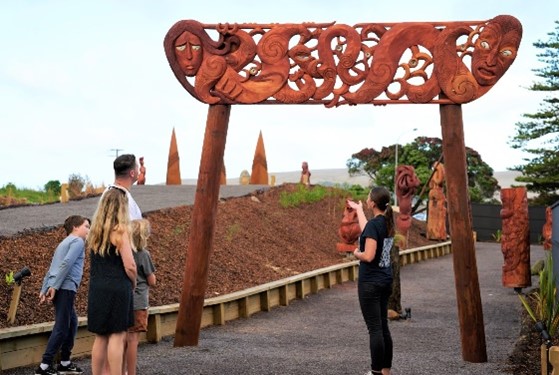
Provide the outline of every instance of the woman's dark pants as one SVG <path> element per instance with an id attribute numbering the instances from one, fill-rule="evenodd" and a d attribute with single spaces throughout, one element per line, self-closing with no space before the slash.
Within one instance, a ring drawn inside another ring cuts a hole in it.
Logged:
<path id="1" fill-rule="evenodd" d="M 366 282 L 358 282 L 358 291 L 359 301 L 362 313 L 369 332 L 369 340 L 371 359 L 371 369 L 374 371 L 380 371 L 384 368 L 391 368 L 392 364 L 393 350 L 393 345 L 391 336 L 388 325 L 387 313 L 388 307 L 388 302 L 392 289 L 392 284 L 382 285 Z"/>

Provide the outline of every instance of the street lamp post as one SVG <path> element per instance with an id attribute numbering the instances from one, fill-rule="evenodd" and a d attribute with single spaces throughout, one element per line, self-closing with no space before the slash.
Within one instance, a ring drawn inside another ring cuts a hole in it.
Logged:
<path id="1" fill-rule="evenodd" d="M 418 130 L 418 128 L 414 128 L 412 129 L 401 133 L 396 142 L 395 147 L 395 163 L 394 184 L 394 205 L 397 206 L 398 204 L 397 196 L 396 192 L 397 186 L 397 181 L 396 176 L 397 178 L 398 158 L 398 144 L 400 139 L 406 134 L 410 132 L 414 132 Z"/>

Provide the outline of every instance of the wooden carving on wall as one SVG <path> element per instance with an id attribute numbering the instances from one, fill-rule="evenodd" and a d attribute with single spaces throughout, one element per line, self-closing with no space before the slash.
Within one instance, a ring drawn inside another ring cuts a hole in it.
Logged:
<path id="1" fill-rule="evenodd" d="M 334 23 L 270 24 L 245 23 L 241 24 L 203 24 L 194 20 L 181 20 L 171 27 L 164 40 L 165 53 L 176 78 L 189 93 L 200 101 L 209 104 L 323 104 L 328 107 L 350 104 L 424 103 L 459 104 L 470 102 L 485 94 L 505 73 L 516 57 L 522 34 L 522 26 L 514 16 L 501 15 L 487 21 L 457 22 L 362 23 L 352 26 Z"/>

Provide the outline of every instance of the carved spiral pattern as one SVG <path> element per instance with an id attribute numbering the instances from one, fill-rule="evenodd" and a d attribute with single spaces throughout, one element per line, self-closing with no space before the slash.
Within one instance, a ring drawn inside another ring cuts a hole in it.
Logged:
<path id="1" fill-rule="evenodd" d="M 200 101 L 210 104 L 253 104 L 286 103 L 323 104 L 329 107 L 347 104 L 386 104 L 394 102 L 467 104 L 485 94 L 500 78 L 514 61 L 522 35 L 522 26 L 516 18 L 504 15 L 486 21 L 472 22 L 376 24 L 360 24 L 353 26 L 332 23 L 274 24 L 203 24 L 193 20 L 178 21 L 168 32 L 164 41 L 166 55 L 174 74 L 186 90 Z M 208 31 L 217 32 L 217 40 L 211 37 Z"/>

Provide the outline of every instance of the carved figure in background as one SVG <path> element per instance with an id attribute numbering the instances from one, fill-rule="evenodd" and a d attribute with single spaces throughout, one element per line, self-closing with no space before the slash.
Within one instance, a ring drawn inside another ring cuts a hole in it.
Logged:
<path id="1" fill-rule="evenodd" d="M 436 162 L 434 166 L 434 171 L 429 184 L 430 191 L 429 192 L 428 212 L 427 221 L 427 238 L 433 240 L 447 240 L 446 217 L 446 200 L 443 189 L 445 172 L 443 163 Z"/>
<path id="2" fill-rule="evenodd" d="M 310 186 L 310 180 L 311 172 L 309 171 L 308 164 L 305 160 L 302 164 L 302 170 L 300 179 L 300 183 L 308 186 L 309 184 Z"/>
<path id="3" fill-rule="evenodd" d="M 407 233 L 411 225 L 412 215 L 411 217 L 412 205 L 412 199 L 420 182 L 415 173 L 415 170 L 413 166 L 405 165 L 401 165 L 397 167 L 396 184 L 396 190 L 399 206 L 399 213 L 396 222 L 397 231 L 405 237 L 403 238 L 407 238 Z M 406 245 L 400 247 L 405 249 Z"/>
<path id="4" fill-rule="evenodd" d="M 552 248 L 552 211 L 551 207 L 546 207 L 545 216 L 546 220 L 544 224 L 542 229 L 543 245 L 544 250 L 551 250 Z"/>
<path id="5" fill-rule="evenodd" d="M 341 243 L 337 243 L 336 247 L 338 252 L 344 252 L 353 253 L 357 246 L 357 241 L 361 233 L 361 228 L 359 224 L 359 219 L 356 210 L 351 207 L 347 201 L 346 201 L 341 224 L 338 233 L 342 241 Z"/>
<path id="6" fill-rule="evenodd" d="M 525 187 L 517 187 L 515 188 L 507 188 L 501 189 L 501 194 L 502 208 L 500 214 L 502 221 L 501 248 L 504 258 L 504 264 L 502 270 L 502 275 L 503 287 L 522 288 L 531 286 L 530 253 L 530 245 L 527 194 Z"/>
<path id="7" fill-rule="evenodd" d="M 425 23 L 419 22 L 374 24 L 362 23 L 353 26 L 331 23 L 274 24 L 205 24 L 192 20 L 179 21 L 169 29 L 164 41 L 165 52 L 173 73 L 186 90 L 200 101 L 209 104 L 251 104 L 271 102 L 323 104 L 329 107 L 345 104 L 382 103 L 394 101 L 452 103 L 461 104 L 474 100 L 485 94 L 504 74 L 516 57 L 522 34 L 522 26 L 516 18 L 505 14 L 486 21 Z M 206 30 L 217 31 L 217 40 L 213 40 Z"/>
<path id="8" fill-rule="evenodd" d="M 140 164 L 138 177 L 137 182 L 138 185 L 145 185 L 145 181 L 146 169 L 144 165 L 144 158 L 143 156 L 139 158 L 139 162 Z"/>
<path id="9" fill-rule="evenodd" d="M 248 171 L 247 170 L 243 170 L 240 175 L 239 180 L 240 185 L 248 185 L 250 182 L 250 175 Z"/>

